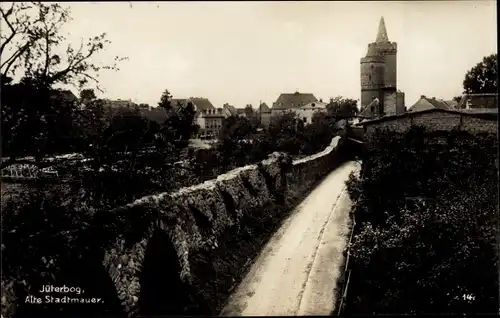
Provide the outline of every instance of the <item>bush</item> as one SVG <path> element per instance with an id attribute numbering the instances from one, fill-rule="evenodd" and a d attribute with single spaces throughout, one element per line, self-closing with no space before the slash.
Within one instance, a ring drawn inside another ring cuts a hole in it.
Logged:
<path id="1" fill-rule="evenodd" d="M 386 132 L 380 132 L 370 150 L 364 155 L 361 181 L 351 177 L 347 183 L 349 193 L 358 202 L 354 210 L 358 225 L 351 248 L 354 259 L 354 264 L 347 305 L 348 312 L 354 314 L 375 314 L 450 313 L 468 313 L 495 312 L 498 307 L 498 289 L 495 244 L 496 217 L 498 202 L 498 172 L 495 162 L 498 147 L 496 136 L 474 136 L 461 132 L 428 134 L 422 129 L 417 128 L 404 135 Z M 475 300 L 464 300 L 462 295 L 473 295 Z"/>

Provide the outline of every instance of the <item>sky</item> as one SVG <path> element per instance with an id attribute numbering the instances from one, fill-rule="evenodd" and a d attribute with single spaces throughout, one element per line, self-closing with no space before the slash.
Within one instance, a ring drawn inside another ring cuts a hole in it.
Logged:
<path id="1" fill-rule="evenodd" d="M 120 71 L 101 73 L 100 84 L 106 91 L 100 97 L 124 99 L 156 105 L 165 89 L 169 90 L 175 98 L 206 97 L 218 108 L 227 103 L 241 108 L 248 104 L 257 106 L 261 100 L 271 106 L 281 93 L 305 92 L 328 101 L 330 97 L 341 96 L 356 99 L 360 99 L 360 60 L 366 53 L 368 43 L 374 42 L 380 18 L 384 17 L 389 40 L 398 43 L 398 88 L 406 94 L 406 106 L 411 106 L 422 95 L 448 99 L 461 94 L 464 74 L 484 57 L 497 51 L 496 1 L 475 0 L 471 1 L 387 1 L 315 2 L 311 1 L 269 2 L 149 2 L 68 3 L 73 19 L 67 26 L 68 40 L 79 43 L 80 39 L 106 32 L 111 43 L 102 54 L 94 56 L 94 62 L 109 61 L 114 55 L 127 56 L 130 60 L 120 63 Z"/>

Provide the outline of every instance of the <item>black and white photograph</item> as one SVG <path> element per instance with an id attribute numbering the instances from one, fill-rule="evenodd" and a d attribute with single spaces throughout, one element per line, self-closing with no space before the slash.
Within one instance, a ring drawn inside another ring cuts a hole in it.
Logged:
<path id="1" fill-rule="evenodd" d="M 1 318 L 21 318 L 219 316 L 260 316 L 441 315 L 500 314 L 500 254 L 498 107 L 497 6 L 494 0 L 452 1 L 274 1 L 0 2 L 1 208 Z"/>

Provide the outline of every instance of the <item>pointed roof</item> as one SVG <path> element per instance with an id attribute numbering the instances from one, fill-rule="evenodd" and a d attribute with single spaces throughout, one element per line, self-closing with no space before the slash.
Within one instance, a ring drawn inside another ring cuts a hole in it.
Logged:
<path id="1" fill-rule="evenodd" d="M 389 42 L 389 41 L 386 28 L 385 23 L 383 16 L 382 16 L 379 23 L 378 31 L 377 35 L 376 40 L 377 43 L 382 42 Z"/>
<path id="2" fill-rule="evenodd" d="M 264 102 L 262 103 L 261 103 L 259 107 L 259 111 L 265 113 L 271 112 L 271 110 L 268 105 Z"/>
<path id="3" fill-rule="evenodd" d="M 316 102 L 317 98 L 313 94 L 309 93 L 302 93 L 297 92 L 293 93 L 282 93 L 273 105 L 272 109 L 285 109 L 298 108 L 310 102 Z"/>
<path id="4" fill-rule="evenodd" d="M 418 112 L 431 109 L 439 109 L 446 110 L 450 109 L 450 106 L 443 100 L 438 99 L 434 98 L 429 98 L 424 95 L 422 95 L 420 99 L 413 105 L 408 109 L 408 112 Z"/>

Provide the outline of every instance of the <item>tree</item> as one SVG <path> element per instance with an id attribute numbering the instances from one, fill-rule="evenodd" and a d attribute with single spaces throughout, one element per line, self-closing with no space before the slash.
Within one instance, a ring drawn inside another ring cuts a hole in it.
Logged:
<path id="1" fill-rule="evenodd" d="M 217 146 L 217 150 L 220 154 L 223 170 L 230 168 L 248 164 L 249 160 L 249 153 L 252 147 L 252 145 L 248 142 L 251 138 L 251 136 L 255 131 L 255 127 L 252 123 L 249 117 L 231 116 L 230 117 L 223 119 L 221 131 L 218 138 L 219 142 Z"/>
<path id="2" fill-rule="evenodd" d="M 464 93 L 469 94 L 492 93 L 497 93 L 497 79 L 498 75 L 497 52 L 488 56 L 484 57 L 482 61 L 478 63 L 471 69 L 466 73 L 464 81 L 463 80 Z"/>
<path id="3" fill-rule="evenodd" d="M 48 138 L 58 138 L 58 121 L 76 117 L 76 106 L 52 97 L 53 88 L 55 84 L 75 85 L 81 87 L 91 82 L 98 85 L 98 75 L 101 70 L 117 70 L 117 63 L 125 59 L 116 56 L 112 64 L 96 64 L 91 60 L 110 43 L 103 34 L 82 41 L 78 49 L 65 44 L 65 39 L 60 32 L 63 26 L 71 20 L 70 10 L 58 4 L 48 4 L 37 2 L 24 3 L 14 2 L 7 7 L 0 7 L 2 30 L 2 43 L 0 47 L 2 85 L 1 93 L 3 102 L 2 115 L 6 129 L 4 137 L 7 142 L 3 144 L 10 156 L 9 161 L 2 164 L 2 168 L 13 163 L 17 157 L 30 154 L 36 156 L 38 162 L 46 155 L 48 144 L 55 143 Z M 20 83 L 14 83 L 13 77 L 22 77 Z M 25 144 L 27 140 L 39 140 L 34 143 Z"/>
<path id="4" fill-rule="evenodd" d="M 312 122 L 304 127 L 303 134 L 302 132 L 303 138 L 302 136 L 303 141 L 301 147 L 301 153 L 309 155 L 320 151 L 330 144 L 331 140 L 334 136 L 335 132 L 333 125 L 335 121 L 332 116 L 329 116 L 326 112 L 318 111 L 313 114 Z"/>
<path id="5" fill-rule="evenodd" d="M 183 104 L 179 101 L 177 105 L 172 105 L 172 94 L 166 89 L 161 96 L 158 106 L 164 110 L 166 114 L 166 119 L 161 128 L 162 138 L 166 145 L 170 144 L 172 146 L 178 151 L 187 147 L 189 140 L 197 131 L 199 127 L 195 124 L 194 120 L 196 113 L 194 105 L 190 102 Z"/>
<path id="6" fill-rule="evenodd" d="M 247 118 L 251 121 L 252 125 L 256 127 L 260 126 L 260 120 L 258 112 L 257 113 L 250 103 L 244 108 L 244 112 Z"/>
<path id="7" fill-rule="evenodd" d="M 93 89 L 83 89 L 80 93 L 80 101 L 83 102 L 88 102 L 93 100 L 96 99 L 96 96 Z"/>
<path id="8" fill-rule="evenodd" d="M 328 114 L 335 117 L 339 119 L 352 118 L 356 116 L 358 112 L 357 101 L 352 99 L 346 98 L 340 96 L 336 96 L 338 97 L 333 98 L 327 106 L 327 110 Z"/>
<path id="9" fill-rule="evenodd" d="M 300 133 L 303 129 L 303 121 L 298 118 L 295 112 L 285 112 L 287 113 L 272 117 L 267 132 L 272 148 L 276 151 L 283 151 L 295 155 L 299 154 L 301 149 L 302 137 Z M 299 127 L 299 122 L 301 123 Z"/>

